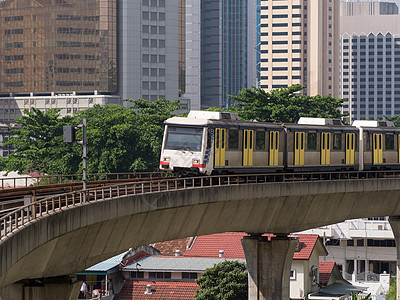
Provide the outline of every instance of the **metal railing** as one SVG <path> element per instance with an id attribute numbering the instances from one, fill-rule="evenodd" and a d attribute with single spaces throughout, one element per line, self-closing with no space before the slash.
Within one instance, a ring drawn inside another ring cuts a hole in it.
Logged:
<path id="1" fill-rule="evenodd" d="M 0 189 L 26 187 L 38 184 L 44 185 L 45 184 L 58 184 L 65 183 L 82 182 L 82 174 L 71 174 L 69 175 L 53 175 L 23 176 L 19 177 L 9 178 L 0 177 Z M 165 172 L 135 172 L 130 173 L 98 173 L 88 174 L 88 181 L 105 180 L 112 180 L 146 178 L 160 177 L 165 176 Z"/>
<path id="2" fill-rule="evenodd" d="M 269 174 L 247 175 L 225 175 L 205 177 L 183 178 L 161 179 L 150 181 L 139 181 L 115 185 L 76 191 L 43 199 L 19 208 L 0 218 L 0 241 L 4 240 L 7 236 L 29 223 L 49 215 L 61 212 L 72 207 L 84 205 L 88 203 L 106 200 L 131 195 L 136 195 L 150 193 L 155 193 L 185 189 L 233 185 L 248 184 L 288 182 L 339 180 L 358 179 L 371 179 L 371 174 L 374 174 L 376 179 L 385 178 L 383 179 L 392 178 L 400 179 L 400 171 L 381 172 L 378 171 L 374 172 L 346 172 L 324 173 L 288 174 Z"/>

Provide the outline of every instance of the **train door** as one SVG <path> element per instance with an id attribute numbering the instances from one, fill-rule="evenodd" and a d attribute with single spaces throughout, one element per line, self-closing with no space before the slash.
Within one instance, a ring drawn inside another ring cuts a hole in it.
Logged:
<path id="1" fill-rule="evenodd" d="M 225 166 L 225 161 L 226 141 L 226 129 L 220 128 L 216 128 L 215 131 L 215 146 L 214 163 L 215 167 L 221 167 Z"/>
<path id="2" fill-rule="evenodd" d="M 270 135 L 269 142 L 269 166 L 278 166 L 279 160 L 278 161 L 279 153 L 279 132 L 277 131 L 271 131 L 269 137 Z"/>
<path id="3" fill-rule="evenodd" d="M 295 165 L 304 165 L 304 158 L 305 140 L 305 132 L 295 132 Z"/>
<path id="4" fill-rule="evenodd" d="M 398 136 L 398 143 L 397 144 L 399 156 L 399 164 L 400 162 L 400 133 Z"/>
<path id="5" fill-rule="evenodd" d="M 321 133 L 321 165 L 328 165 L 330 164 L 330 160 L 331 142 L 331 133 Z"/>
<path id="6" fill-rule="evenodd" d="M 373 163 L 375 164 L 379 164 L 383 163 L 383 134 L 373 134 Z"/>
<path id="7" fill-rule="evenodd" d="M 243 142 L 243 166 L 252 166 L 253 164 L 253 157 L 254 131 L 252 130 L 244 130 L 243 133 L 244 133 Z"/>
<path id="8" fill-rule="evenodd" d="M 355 158 L 355 133 L 346 133 L 346 164 L 354 164 Z"/>

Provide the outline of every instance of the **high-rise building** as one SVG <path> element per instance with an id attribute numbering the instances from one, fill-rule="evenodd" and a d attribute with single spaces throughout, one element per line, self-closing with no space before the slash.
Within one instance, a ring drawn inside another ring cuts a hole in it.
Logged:
<path id="1" fill-rule="evenodd" d="M 229 0 L 186 0 L 186 83 L 186 97 L 190 98 L 192 108 L 225 107 L 230 105 L 231 101 L 227 95 L 235 95 L 242 89 L 256 85 L 256 71 L 257 23 L 256 2 L 249 0 L 241 0 L 237 1 Z"/>
<path id="2" fill-rule="evenodd" d="M 344 112 L 349 113 L 351 120 L 360 119 L 381 119 L 385 116 L 392 116 L 400 114 L 400 15 L 374 14 L 367 13 L 363 15 L 341 16 L 341 97 L 345 99 Z M 359 2 L 358 7 L 366 6 L 367 8 L 372 4 L 364 2 Z M 375 3 L 375 5 L 382 4 L 392 5 L 394 3 Z M 344 7 L 350 3 L 342 3 Z M 369 12 L 365 8 L 363 12 Z"/>
<path id="3" fill-rule="evenodd" d="M 340 36 L 339 25 L 339 16 L 340 4 L 339 0 L 261 0 L 260 17 L 261 21 L 260 62 L 260 87 L 269 90 L 277 88 L 286 87 L 296 84 L 306 85 L 305 93 L 309 95 L 326 95 L 339 96 L 339 40 Z"/>
<path id="4" fill-rule="evenodd" d="M 387 15 L 398 14 L 399 10 L 397 4 L 393 2 L 369 1 L 354 2 L 352 1 L 344 1 L 341 5 L 341 16 L 356 16 L 379 15 Z"/>
<path id="5" fill-rule="evenodd" d="M 141 98 L 153 101 L 160 98 L 175 100 L 179 99 L 179 66 L 183 70 L 179 56 L 182 45 L 179 41 L 180 19 L 185 16 L 181 12 L 183 0 L 121 0 L 119 4 L 119 17 L 120 21 L 119 40 L 120 55 L 119 59 L 120 77 L 120 94 L 123 99 L 129 98 L 134 99 Z"/>
<path id="6" fill-rule="evenodd" d="M 118 102 L 113 96 L 98 97 L 102 94 L 107 95 L 114 94 L 118 91 L 117 74 L 117 0 L 72 0 L 54 1 L 48 0 L 26 1 L 7 0 L 0 2 L 0 34 L 1 38 L 0 51 L 0 121 L 10 122 L 18 117 L 23 109 L 35 106 L 45 110 L 51 108 L 63 108 L 62 113 L 72 113 L 80 109 L 89 107 L 95 103 L 109 102 Z M 79 94 L 84 95 L 91 94 L 91 97 L 74 97 Z"/>
<path id="7" fill-rule="evenodd" d="M 2 0 L 0 6 L 0 122 L 10 122 L 20 115 L 23 110 L 33 107 L 45 110 L 58 107 L 63 115 L 91 107 L 95 104 L 122 103 L 123 98 L 135 99 L 142 98 L 150 100 L 161 98 L 176 100 L 185 90 L 185 0 L 156 0 L 38 0 L 34 1 L 22 0 Z"/>

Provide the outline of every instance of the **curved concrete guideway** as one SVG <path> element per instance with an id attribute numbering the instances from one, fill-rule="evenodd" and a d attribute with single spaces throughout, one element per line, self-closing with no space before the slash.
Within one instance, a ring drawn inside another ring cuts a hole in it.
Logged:
<path id="1" fill-rule="evenodd" d="M 231 231 L 259 233 L 289 233 L 361 217 L 395 216 L 400 215 L 400 179 L 387 179 L 342 180 L 330 181 L 248 184 L 194 188 L 128 196 L 88 203 L 66 209 L 36 220 L 24 226 L 0 243 L 0 286 L 5 286 L 24 279 L 35 278 L 45 278 L 73 274 L 112 256 L 133 247 L 156 242 L 192 236 Z"/>

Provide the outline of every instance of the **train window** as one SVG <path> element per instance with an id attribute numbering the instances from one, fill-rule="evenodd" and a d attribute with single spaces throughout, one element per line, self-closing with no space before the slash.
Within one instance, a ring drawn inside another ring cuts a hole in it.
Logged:
<path id="1" fill-rule="evenodd" d="M 212 129 L 208 129 L 207 134 L 207 149 L 211 149 L 212 145 Z"/>
<path id="2" fill-rule="evenodd" d="M 371 148 L 370 134 L 368 132 L 366 135 L 366 150 L 370 150 Z"/>
<path id="3" fill-rule="evenodd" d="M 342 148 L 342 134 L 340 133 L 334 133 L 333 136 L 333 149 L 336 150 L 341 150 Z"/>
<path id="4" fill-rule="evenodd" d="M 394 135 L 392 134 L 386 134 L 385 137 L 385 149 L 388 150 L 394 150 Z"/>
<path id="5" fill-rule="evenodd" d="M 238 149 L 239 143 L 239 131 L 235 129 L 236 130 L 230 129 L 229 132 L 229 149 Z"/>
<path id="6" fill-rule="evenodd" d="M 307 136 L 307 149 L 310 150 L 316 150 L 317 146 L 317 133 L 308 133 Z"/>
<path id="7" fill-rule="evenodd" d="M 180 127 L 170 126 L 167 131 L 167 136 L 165 145 L 165 149 L 178 150 L 197 151 L 201 151 L 203 128 L 184 127 Z"/>
<path id="8" fill-rule="evenodd" d="M 256 131 L 256 150 L 265 150 L 265 131 Z"/>

